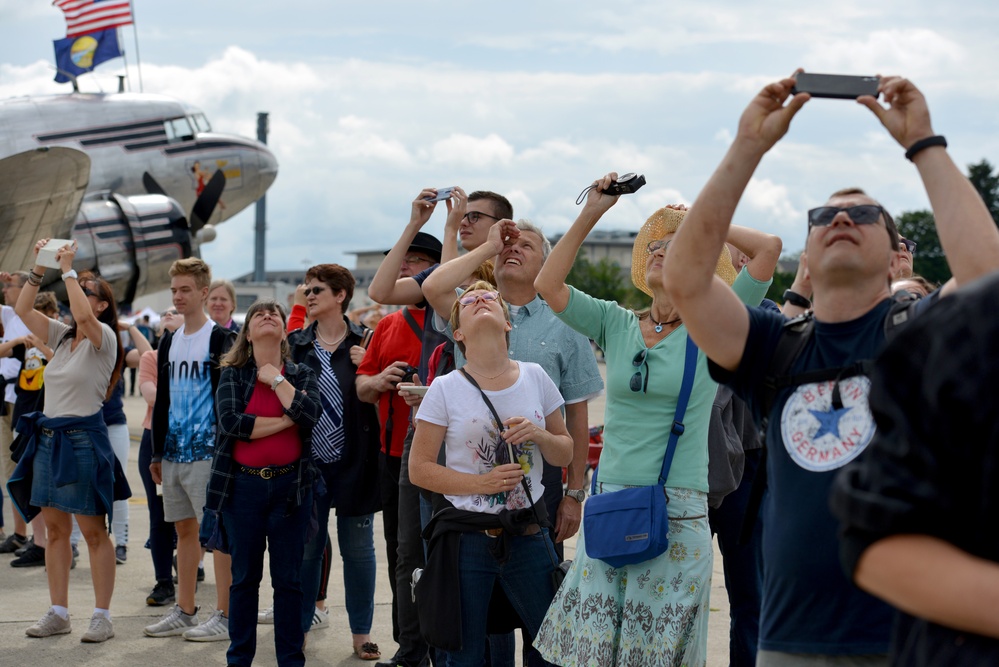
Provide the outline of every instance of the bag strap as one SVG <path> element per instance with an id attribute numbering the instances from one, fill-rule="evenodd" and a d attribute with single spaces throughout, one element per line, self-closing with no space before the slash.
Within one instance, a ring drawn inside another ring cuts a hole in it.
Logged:
<path id="1" fill-rule="evenodd" d="M 403 317 L 406 320 L 414 334 L 422 344 L 423 334 L 423 330 L 419 326 L 408 307 L 403 308 Z"/>
<path id="2" fill-rule="evenodd" d="M 665 454 L 659 479 L 660 484 L 665 486 L 668 475 L 675 452 L 679 437 L 685 432 L 683 420 L 693 385 L 696 368 L 698 348 L 688 334 L 687 339 L 683 377 L 679 396 L 673 422 L 671 426 L 667 449 Z"/>
<path id="3" fill-rule="evenodd" d="M 483 400 L 491 412 L 501 433 L 505 430 L 503 423 L 491 401 L 479 385 L 464 368 L 458 370 L 480 393 Z M 541 520 L 534 503 L 525 475 L 521 479 L 521 484 L 524 489 L 532 511 L 539 526 L 545 524 Z M 546 548 L 550 559 L 554 567 L 558 568 L 558 564 L 551 550 Z"/>

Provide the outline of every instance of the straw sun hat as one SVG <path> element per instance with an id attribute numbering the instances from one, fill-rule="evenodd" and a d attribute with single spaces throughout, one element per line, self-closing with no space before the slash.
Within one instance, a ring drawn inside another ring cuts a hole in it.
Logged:
<path id="1" fill-rule="evenodd" d="M 677 208 L 672 205 L 667 205 L 651 215 L 638 233 L 633 247 L 632 270 L 632 280 L 635 286 L 643 292 L 652 296 L 652 292 L 646 281 L 646 264 L 650 254 L 647 249 L 647 245 L 652 241 L 663 239 L 668 234 L 676 232 L 683 221 L 688 211 L 684 208 Z M 726 244 L 720 254 L 716 268 L 716 274 L 730 285 L 734 282 L 737 274 L 731 260 L 731 254 Z"/>

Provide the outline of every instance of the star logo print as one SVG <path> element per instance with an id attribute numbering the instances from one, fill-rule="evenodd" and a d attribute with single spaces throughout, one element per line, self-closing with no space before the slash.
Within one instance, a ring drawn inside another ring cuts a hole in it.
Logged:
<path id="1" fill-rule="evenodd" d="M 827 411 L 808 410 L 819 422 L 819 428 L 812 437 L 813 440 L 817 440 L 827 434 L 831 434 L 837 439 L 841 439 L 839 428 L 839 423 L 842 417 L 852 409 L 851 407 L 845 407 L 838 409 L 831 408 Z"/>

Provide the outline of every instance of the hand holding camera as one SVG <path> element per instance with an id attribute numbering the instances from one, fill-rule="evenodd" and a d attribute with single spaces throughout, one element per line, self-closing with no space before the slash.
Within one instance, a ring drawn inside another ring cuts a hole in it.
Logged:
<path id="1" fill-rule="evenodd" d="M 618 177 L 617 172 L 611 172 L 582 191 L 576 201 L 577 206 L 581 204 L 583 200 L 594 201 L 587 196 L 591 190 L 599 194 L 604 194 L 614 197 L 635 192 L 647 183 L 644 176 L 630 172 Z M 613 205 L 613 201 L 607 206 Z"/>

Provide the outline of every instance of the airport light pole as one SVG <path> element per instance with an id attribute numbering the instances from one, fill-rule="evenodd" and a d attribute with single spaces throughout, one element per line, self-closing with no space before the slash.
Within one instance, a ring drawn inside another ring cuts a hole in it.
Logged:
<path id="1" fill-rule="evenodd" d="M 266 220 L 266 193 L 256 201 L 255 234 L 254 282 L 261 283 L 266 281 L 265 260 Z M 262 144 L 267 144 L 268 124 L 268 112 L 259 112 L 257 116 L 257 138 Z"/>

